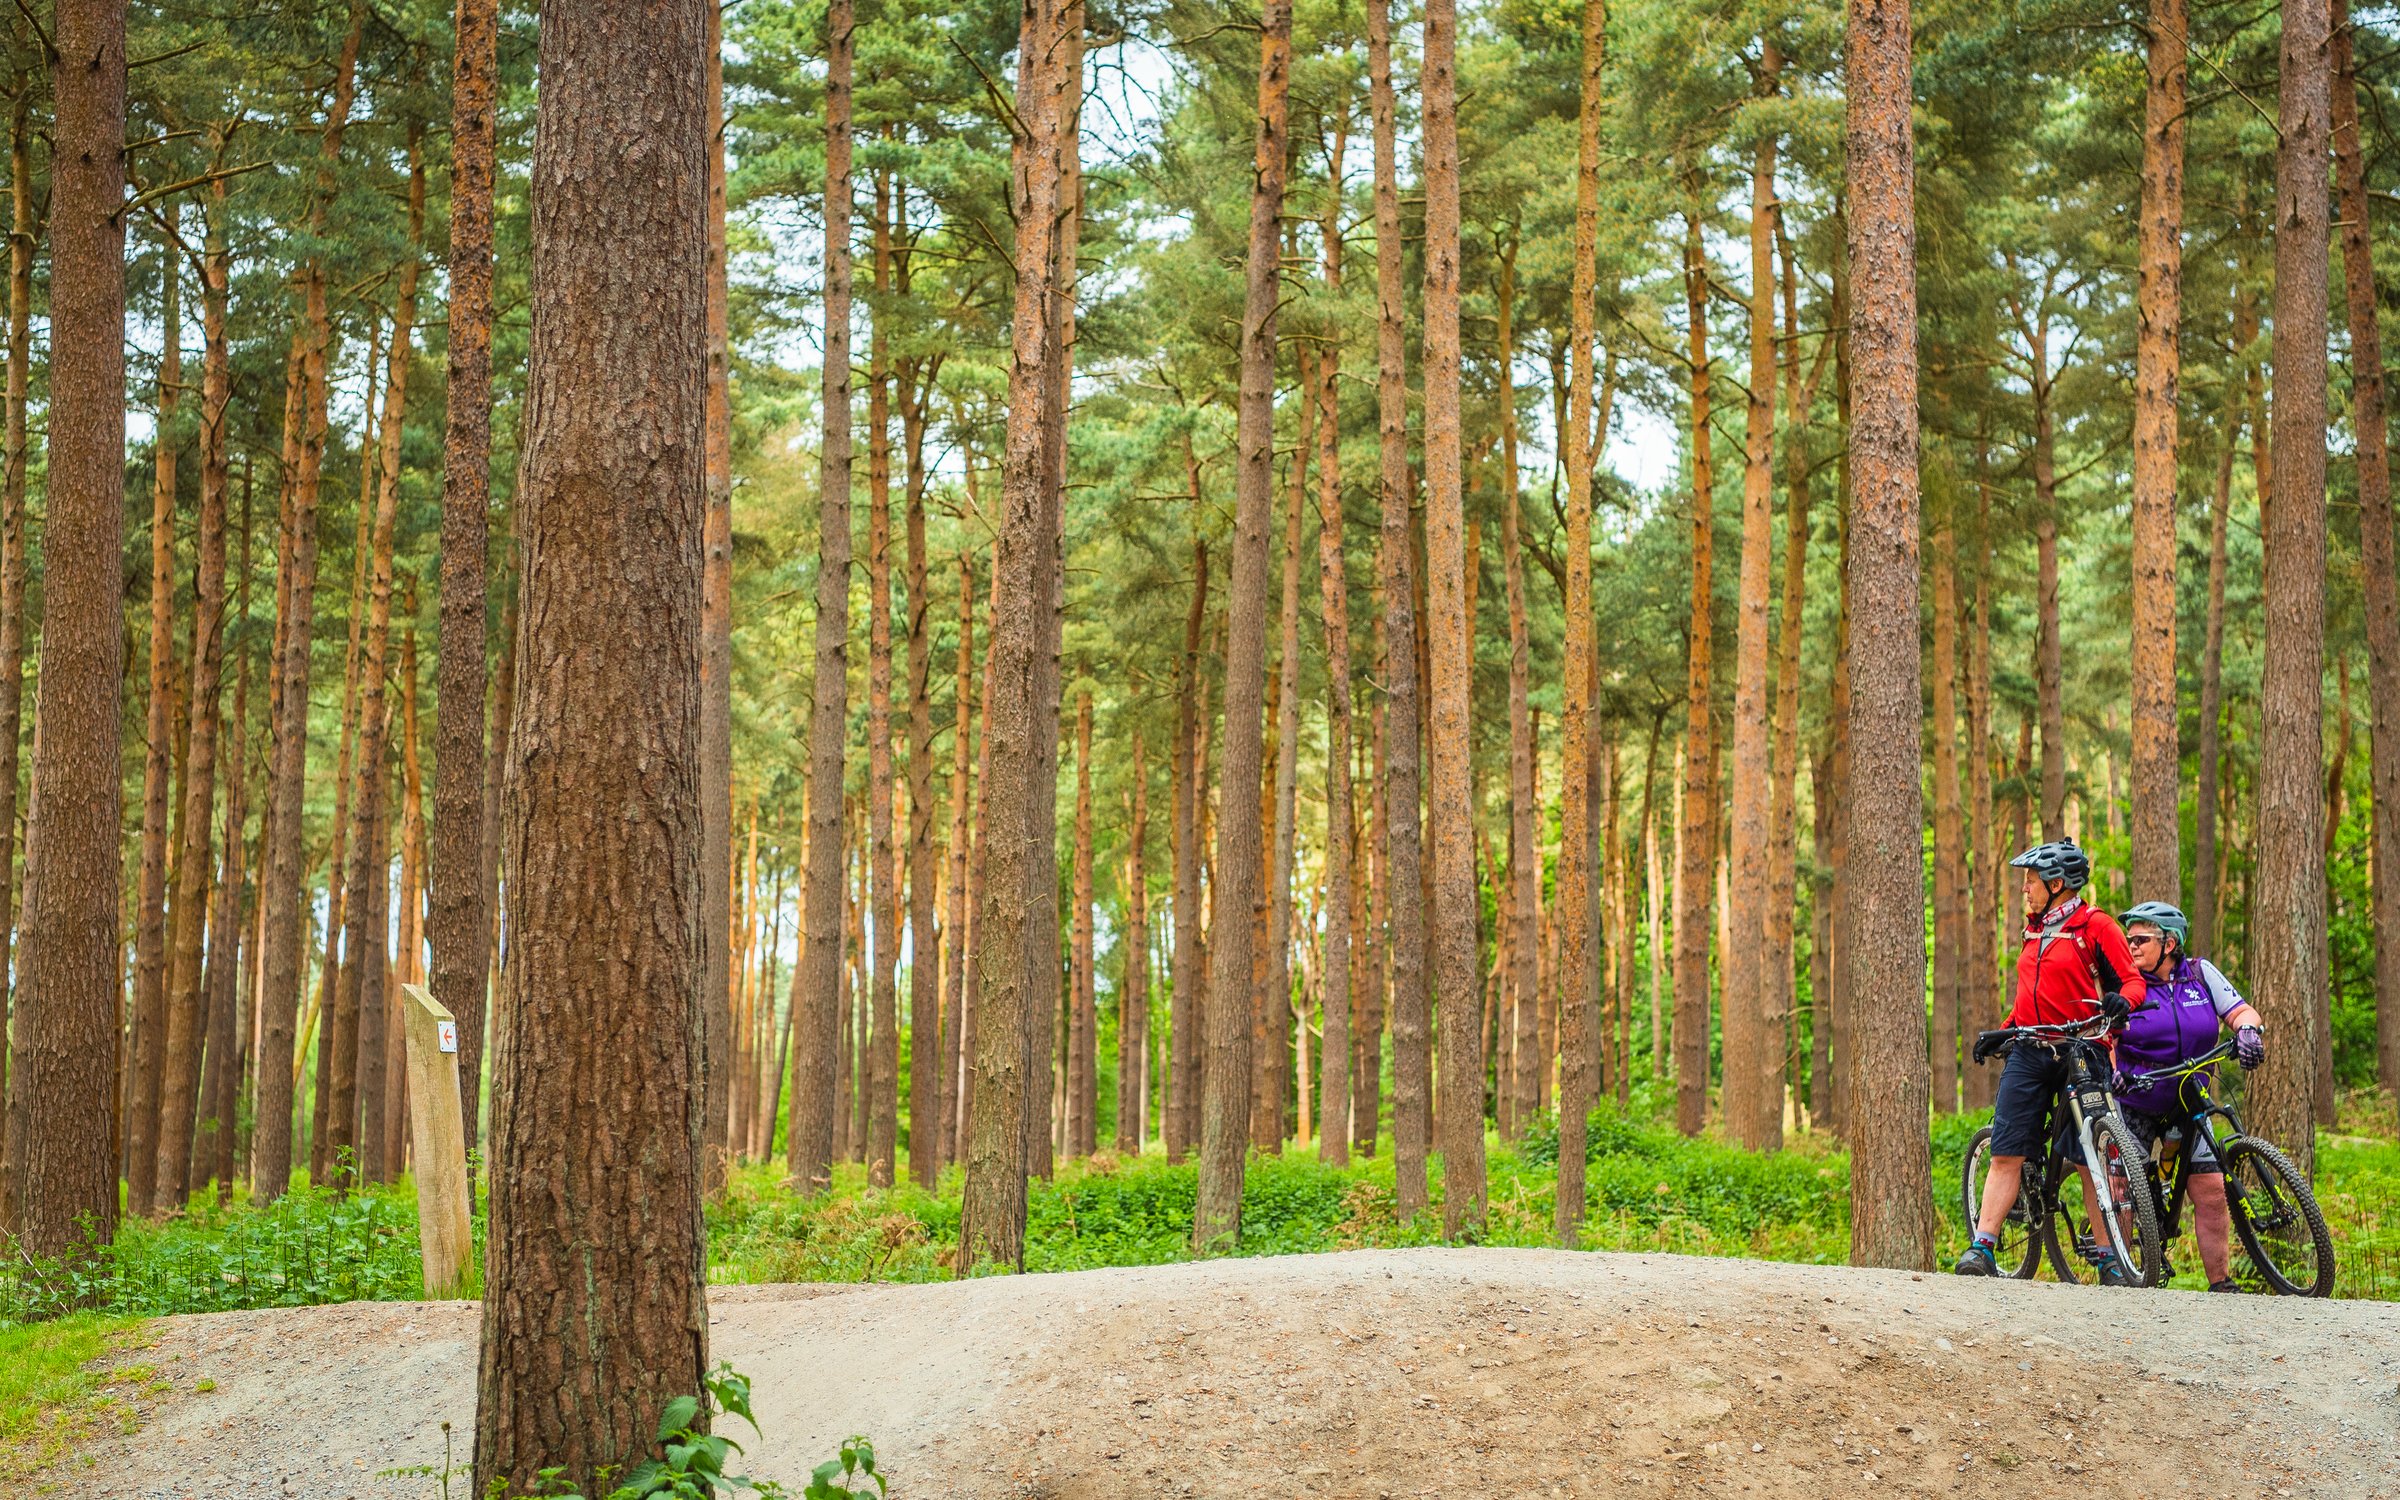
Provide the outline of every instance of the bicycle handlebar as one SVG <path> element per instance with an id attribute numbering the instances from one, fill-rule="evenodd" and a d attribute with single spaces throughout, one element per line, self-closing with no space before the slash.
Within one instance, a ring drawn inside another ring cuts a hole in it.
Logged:
<path id="1" fill-rule="evenodd" d="M 2122 1083 L 2125 1087 L 2138 1088 L 2169 1079 L 2186 1077 L 2216 1062 L 2235 1055 L 2236 1040 L 2229 1038 L 2207 1052 L 2170 1067 L 2125 1076 Z"/>

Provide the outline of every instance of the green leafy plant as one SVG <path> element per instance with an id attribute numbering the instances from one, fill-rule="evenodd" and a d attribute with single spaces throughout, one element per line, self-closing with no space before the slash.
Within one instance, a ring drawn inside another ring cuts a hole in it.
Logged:
<path id="1" fill-rule="evenodd" d="M 872 1444 L 863 1436 L 854 1435 L 843 1442 L 838 1457 L 818 1466 L 813 1472 L 809 1485 L 802 1493 L 802 1500 L 828 1500 L 865 1493 L 861 1480 L 872 1480 L 877 1496 L 886 1493 L 886 1482 L 878 1471 Z"/>

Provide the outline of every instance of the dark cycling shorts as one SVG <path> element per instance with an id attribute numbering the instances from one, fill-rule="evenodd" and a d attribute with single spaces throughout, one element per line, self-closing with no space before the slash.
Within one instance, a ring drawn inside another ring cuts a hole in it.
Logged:
<path id="1" fill-rule="evenodd" d="M 2122 1107 L 2119 1111 L 2144 1148 L 2154 1148 L 2163 1137 L 2190 1151 L 2189 1174 L 2194 1175 L 2222 1175 L 2223 1168 L 2214 1150 L 2210 1132 L 2186 1115 L 2158 1115 Z"/>
<path id="2" fill-rule="evenodd" d="M 2053 1141 L 2052 1115 L 2055 1111 L 2063 1122 L 2065 1112 L 2056 1108 L 2060 1091 L 2071 1075 L 2067 1051 L 2021 1041 L 2009 1050 L 1996 1088 L 1991 1152 L 1996 1156 L 2029 1157 L 2041 1154 Z"/>

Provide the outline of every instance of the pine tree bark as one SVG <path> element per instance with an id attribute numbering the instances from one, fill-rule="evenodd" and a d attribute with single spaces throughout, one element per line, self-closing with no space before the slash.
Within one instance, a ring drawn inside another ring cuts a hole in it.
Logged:
<path id="1" fill-rule="evenodd" d="M 1459 284 L 1460 237 L 1455 52 L 1458 30 L 1453 0 L 1429 0 L 1424 15 L 1422 98 L 1426 220 L 1424 303 L 1426 521 L 1431 702 L 1429 824 L 1433 847 L 1432 949 L 1443 1046 L 1438 1129 L 1445 1168 L 1444 1234 L 1454 1240 L 1479 1238 L 1485 1218 L 1482 1033 L 1477 1023 L 1478 908 L 1473 847 L 1471 745 L 1472 620 L 1465 596 L 1467 554 L 1461 480 Z"/>
<path id="2" fill-rule="evenodd" d="M 1291 948 L 1299 725 L 1299 612 L 1304 514 L 1308 506 L 1308 459 L 1316 446 L 1315 358 L 1305 351 L 1298 359 L 1300 392 L 1297 441 L 1292 456 L 1280 568 L 1281 604 L 1277 677 L 1269 713 L 1274 721 L 1272 799 L 1266 810 L 1274 836 L 1265 875 L 1268 917 L 1262 986 L 1254 1042 L 1255 1083 L 1252 1106 L 1252 1143 L 1258 1150 L 1279 1154 L 1290 1125 L 1292 979 Z M 1286 257 L 1297 259 L 1296 229 Z"/>
<path id="3" fill-rule="evenodd" d="M 29 1256 L 54 1259 L 96 1251 L 114 1238 L 118 1209 L 113 1133 L 121 886 L 119 712 L 124 647 L 120 613 L 125 431 L 123 218 L 126 63 L 123 0 L 92 0 L 57 12 L 52 169 L 51 345 L 45 591 L 27 838 L 23 932 L 17 972 L 17 1088 L 27 1128 L 18 1157 L 18 1246 Z"/>
<path id="4" fill-rule="evenodd" d="M 1262 11 L 1258 100 L 1240 354 L 1235 517 L 1229 567 L 1222 783 L 1227 793 L 1218 820 L 1211 886 L 1209 1005 L 1193 1245 L 1200 1251 L 1230 1249 L 1238 1241 L 1251 1089 L 1251 925 L 1267 894 L 1259 889 L 1263 835 L 1248 789 L 1260 786 L 1262 774 L 1266 580 L 1273 483 L 1273 406 L 1281 210 L 1284 194 L 1292 20 L 1291 0 L 1267 0 Z"/>
<path id="5" fill-rule="evenodd" d="M 1930 542 L 1932 667 L 1930 688 L 1934 849 L 1934 943 L 1928 1049 L 1932 1109 L 1945 1115 L 1957 1112 L 1959 1095 L 1962 965 L 1966 931 L 1963 830 L 1958 759 L 1956 537 L 1953 499 L 1943 495 L 1934 501 Z"/>
<path id="6" fill-rule="evenodd" d="M 1691 580 L 1682 797 L 1678 810 L 1678 883 L 1674 925 L 1675 1003 L 1673 1037 L 1678 1129 L 1696 1135 L 1707 1123 L 1709 1084 L 1710 935 L 1713 921 L 1711 884 L 1716 844 L 1717 753 L 1713 720 L 1713 469 L 1710 428 L 1712 367 L 1708 352 L 1706 264 L 1699 209 L 1687 210 L 1684 264 L 1689 351 L 1691 502 Z M 1698 194 L 1696 177 L 1688 185 Z"/>
<path id="7" fill-rule="evenodd" d="M 1603 103 L 1607 13 L 1605 0 L 1584 0 L 1581 16 L 1577 167 L 1571 287 L 1567 420 L 1563 438 L 1565 475 L 1561 766 L 1573 768 L 1588 754 L 1593 710 L 1588 683 L 1597 658 L 1591 592 L 1593 441 L 1593 323 L 1597 279 L 1599 150 Z M 1586 1207 L 1585 1165 L 1588 1117 L 1596 1082 L 1584 1069 L 1587 1032 L 1595 1020 L 1571 983 L 1560 989 L 1558 1104 L 1560 1145 L 1554 1234 L 1563 1248 L 1576 1248 Z M 1561 983 L 1590 966 L 1592 949 L 1587 912 L 1591 873 L 1585 864 L 1592 814 L 1584 778 L 1562 775 L 1557 899 Z M 1654 916 L 1650 927 L 1654 953 L 1658 927 Z"/>
<path id="8" fill-rule="evenodd" d="M 712 8 L 706 17 L 704 107 L 708 131 L 706 476 L 708 500 L 703 534 L 701 783 L 702 791 L 702 996 L 707 1094 L 704 1190 L 711 1198 L 722 1192 L 735 1142 L 731 1134 L 731 1009 L 737 982 L 730 955 L 733 816 L 731 726 L 732 545 L 729 357 L 722 35 L 720 13 Z"/>
<path id="9" fill-rule="evenodd" d="M 1799 362 L 1798 267 L 1779 199 L 1774 215 L 1782 301 L 1781 363 L 1786 404 L 1785 469 L 1786 502 L 1782 594 L 1776 649 L 1770 887 L 1766 915 L 1764 995 L 1765 1019 L 1778 1145 L 1789 1062 L 1795 1050 L 1797 851 L 1801 639 L 1804 633 L 1813 477 L 1808 413 L 1827 361 L 1827 346 L 1821 344 L 1815 367 L 1804 381 Z"/>
<path id="10" fill-rule="evenodd" d="M 2033 415 L 2032 462 L 2035 496 L 2035 527 L 2037 554 L 2036 691 L 2041 743 L 2041 830 L 2045 842 L 2065 838 L 2065 745 L 2059 604 L 2058 509 L 2054 449 L 2054 376 L 2049 363 L 2046 293 L 2025 329 L 2030 355 L 2028 381 Z"/>
<path id="11" fill-rule="evenodd" d="M 2131 555 L 2131 885 L 2135 899 L 2181 903 L 2179 710 L 2176 635 L 2176 535 L 2184 173 L 2188 9 L 2186 0 L 2148 0 L 2146 85 L 2138 233 L 2139 261 L 2133 435 Z"/>
<path id="12" fill-rule="evenodd" d="M 340 1172 L 339 1153 L 347 1147 L 356 1153 L 355 1175 L 368 1182 L 387 1181 L 393 1170 L 384 1153 L 380 1122 L 389 1076 L 389 1043 L 381 1007 L 387 929 L 376 915 L 388 905 L 386 752 L 393 715 L 387 685 L 401 452 L 420 257 L 412 253 L 399 270 L 381 420 L 379 480 L 368 568 L 367 614 L 360 649 L 360 729 L 344 907 L 343 964 L 330 1021 L 334 1068 L 325 1132 L 328 1169 Z M 410 197 L 412 245 L 422 242 L 424 174 L 412 139 Z"/>
<path id="13" fill-rule="evenodd" d="M 1502 933 L 1512 996 L 1507 1078 L 1497 1080 L 1510 1102 L 1513 1124 L 1520 1133 L 1535 1115 L 1543 1053 L 1540 1036 L 1539 915 L 1542 859 L 1535 774 L 1535 729 L 1530 697 L 1530 652 L 1519 514 L 1517 432 L 1513 370 L 1516 241 L 1512 234 L 1501 253 L 1497 349 L 1500 380 L 1500 497 L 1502 516 L 1503 581 L 1509 622 L 1510 919 Z"/>
<path id="14" fill-rule="evenodd" d="M 963 1277 L 985 1262 L 1022 1266 L 1028 1133 L 1041 1101 L 1031 1090 L 1033 1070 L 1028 1015 L 1034 996 L 1054 993 L 1055 981 L 1036 972 L 1055 968 L 1055 957 L 1030 950 L 1039 871 L 1036 800 L 1053 794 L 1039 779 L 1036 717 L 1040 710 L 1041 620 L 1055 584 L 1040 564 L 1055 540 L 1048 500 L 1047 407 L 1058 395 L 1055 232 L 1061 208 L 1061 156 L 1077 147 L 1066 139 L 1065 80 L 1057 60 L 1065 19 L 1052 0 L 1025 0 L 1020 12 L 1015 189 L 1017 200 L 1012 355 L 990 644 L 986 664 L 983 872 L 975 923 L 974 1047 L 958 1274 Z"/>
<path id="15" fill-rule="evenodd" d="M 1419 818 L 1421 737 L 1416 582 L 1406 420 L 1403 247 L 1399 199 L 1389 0 L 1368 0 L 1369 44 L 1377 258 L 1379 479 L 1381 504 L 1379 575 L 1383 593 L 1385 730 L 1384 827 L 1390 977 L 1396 1210 L 1404 1221 L 1429 1205 L 1425 1160 L 1431 1115 L 1431 1022 L 1426 957 L 1426 909 L 1419 897 L 1424 875 Z"/>
<path id="16" fill-rule="evenodd" d="M 307 934 L 303 808 L 316 559 L 318 495 L 326 433 L 327 365 L 331 350 L 325 267 L 318 258 L 301 269 L 305 324 L 301 332 L 300 407 L 285 507 L 283 558 L 278 584 L 279 609 L 269 802 L 262 813 L 274 830 L 262 888 L 264 952 L 258 1094 L 252 1165 L 253 1194 L 268 1203 L 288 1189 L 292 1161 L 294 1053 Z M 341 143 L 355 97 L 356 65 L 366 12 L 365 0 L 352 0 L 349 29 L 337 61 L 332 97 L 319 138 L 318 178 L 309 207 L 311 234 L 322 235 L 329 213 Z"/>
<path id="17" fill-rule="evenodd" d="M 971 550 L 962 548 L 959 554 L 960 612 L 952 723 L 953 741 L 947 852 L 948 868 L 942 951 L 942 1011 L 937 1105 L 939 1116 L 936 1170 L 958 1159 L 963 1081 L 966 982 L 969 912 L 968 900 L 974 687 L 973 668 L 974 575 Z"/>
<path id="18" fill-rule="evenodd" d="M 1971 885 L 1967 907 L 1966 971 L 1961 990 L 1962 1042 L 1971 1048 L 1973 1034 L 2005 1024 L 1998 972 L 1999 932 L 2006 908 L 2005 859 L 2016 851 L 1996 848 L 1993 785 L 1991 603 L 1993 585 L 1991 487 L 1980 443 L 1975 472 L 1977 499 L 1973 614 L 1969 624 L 1967 671 L 1969 870 Z M 1971 1066 L 1964 1070 L 1964 1108 L 1989 1108 L 1993 1102 L 1998 1070 Z"/>
<path id="19" fill-rule="evenodd" d="M 2324 810 L 2316 782 L 2321 770 L 2325 609 L 2327 282 L 2330 229 L 2323 168 L 2329 151 L 2330 0 L 2287 0 L 2281 36 L 2274 250 L 2273 364 L 2273 484 L 2262 522 L 2264 635 L 2258 775 L 2257 865 L 2252 890 L 2250 957 L 2256 1004 L 2277 1041 L 2252 1079 L 2247 1114 L 2256 1132 L 2283 1144 L 2305 1174 L 2314 1164 L 2313 1096 L 2319 999 L 2327 993 L 2326 891 L 2322 839 Z"/>
<path id="20" fill-rule="evenodd" d="M 204 348 L 199 437 L 200 476 L 186 761 L 174 898 L 178 918 L 170 960 L 165 1060 L 156 1167 L 156 1204 L 161 1211 L 181 1208 L 192 1186 L 192 1140 L 200 1102 L 198 1093 L 208 1016 L 202 964 L 204 930 L 212 868 L 217 746 L 221 704 L 229 464 L 226 432 L 230 391 L 230 350 L 226 328 L 227 276 L 223 203 L 212 194 L 201 260 Z M 218 941 L 230 941 L 230 930 L 218 929 Z"/>
<path id="21" fill-rule="evenodd" d="M 238 1096 L 244 1076 L 244 1031 L 239 996 L 245 971 L 244 897 L 247 880 L 244 839 L 248 807 L 247 750 L 250 656 L 243 652 L 236 671 L 232 711 L 226 725 L 228 756 L 225 778 L 225 832 L 212 913 L 205 979 L 208 1009 L 206 1053 L 191 1174 L 196 1183 L 205 1171 L 216 1179 L 220 1207 L 230 1200 L 233 1185 Z M 246 461 L 236 578 L 235 619 L 248 622 L 251 521 L 250 473 Z"/>
<path id="22" fill-rule="evenodd" d="M 181 387 L 180 269 L 173 232 L 177 206 L 171 199 L 165 208 L 169 233 L 160 244 L 162 352 L 157 370 L 150 548 L 147 730 L 135 929 L 129 1089 L 126 1105 L 127 1203 L 132 1212 L 149 1216 L 166 1206 L 155 1191 L 168 1044 L 169 935 L 166 903 L 175 664 L 173 617 L 177 451 L 176 421 Z"/>
<path id="23" fill-rule="evenodd" d="M 477 1150 L 491 925 L 484 876 L 486 636 L 492 406 L 493 246 L 498 0 L 458 0 L 453 67 L 447 373 L 436 678 L 435 811 L 429 855 L 431 992 L 458 1020 L 460 1089 L 465 1142 Z"/>
<path id="24" fill-rule="evenodd" d="M 870 330 L 868 524 L 868 823 L 871 920 L 867 953 L 873 1031 L 867 1062 L 867 1159 L 872 1186 L 891 1185 L 897 1152 L 897 946 L 900 906 L 894 885 L 896 874 L 892 737 L 891 520 L 891 366 L 887 310 L 892 287 L 891 178 L 887 168 L 873 173 L 872 276 L 874 314 Z"/>
<path id="25" fill-rule="evenodd" d="M 943 1061 L 941 992 L 940 935 L 935 922 L 942 855 L 934 840 L 934 729 L 930 701 L 931 641 L 925 498 L 928 478 L 924 458 L 926 412 L 934 371 L 925 372 L 920 386 L 916 361 L 906 361 L 909 377 L 902 382 L 904 443 L 907 466 L 905 523 L 909 723 L 909 805 L 908 916 L 911 977 L 909 1020 L 912 1052 L 909 1109 L 909 1164 L 911 1175 L 928 1189 L 935 1183 L 941 1159 L 943 1131 L 939 1081 Z"/>
<path id="26" fill-rule="evenodd" d="M 2386 1089 L 2400 1089 L 2400 583 L 2396 583 L 2385 380 L 2370 234 L 2370 211 L 2358 117 L 2356 72 L 2346 0 L 2333 0 L 2330 47 L 2334 73 L 2330 102 L 2349 331 L 2364 608 L 2369 657 L 2373 899 L 2377 1009 L 2377 1079 Z"/>
<path id="27" fill-rule="evenodd" d="M 1770 641 L 1775 378 L 1775 272 L 1773 256 L 1776 136 L 1764 130 L 1752 149 L 1750 225 L 1749 357 L 1737 629 L 1729 851 L 1731 907 L 1726 917 L 1733 941 L 1720 960 L 1723 967 L 1723 1111 L 1730 1138 L 1756 1150 L 1781 1144 L 1780 1040 L 1767 1037 L 1769 903 L 1774 888 L 1771 876 Z M 1762 38 L 1757 91 L 1770 98 L 1777 85 L 1781 58 L 1772 38 Z"/>
<path id="28" fill-rule="evenodd" d="M 1194 574 L 1179 666 L 1177 735 L 1171 759 L 1174 861 L 1174 939 L 1171 959 L 1169 1092 L 1164 1131 L 1168 1160 L 1178 1161 L 1197 1144 L 1203 1013 L 1199 1002 L 1205 987 L 1199 813 L 1204 797 L 1204 753 L 1200 751 L 1204 688 L 1200 674 L 1209 578 L 1207 545 L 1199 530 L 1200 494 L 1198 468 L 1191 461 L 1186 437 L 1187 470 L 1192 484 Z"/>
<path id="29" fill-rule="evenodd" d="M 1119 993 L 1117 1071 L 1114 1148 L 1121 1155 L 1138 1154 L 1143 1148 L 1148 1100 L 1143 1065 L 1148 1053 L 1149 926 L 1146 881 L 1147 788 L 1143 738 L 1138 725 L 1132 735 L 1129 834 L 1125 873 L 1126 926 L 1122 944 L 1124 972 Z"/>
<path id="30" fill-rule="evenodd" d="M 30 384 L 32 265 L 41 228 L 35 215 L 32 158 L 32 77 L 18 74 L 11 109 L 11 213 L 5 413 L 0 430 L 0 976 L 13 974 L 17 892 L 15 860 L 25 659 L 27 424 Z M 13 1232 L 17 1221 L 17 1166 L 27 1123 L 21 1090 L 11 1087 L 9 1077 L 17 1033 L 12 1023 L 0 1031 L 0 1152 L 0 1232 Z M 13 993 L 0 1008 L 0 1023 L 13 1016 Z"/>
<path id="31" fill-rule="evenodd" d="M 1857 903 L 1848 920 L 1854 1002 L 1851 1124 L 1853 1264 L 1929 1269 L 1935 1232 L 1922 1026 L 1925 964 L 1921 772 L 1919 747 L 1917 385 L 1913 149 L 1910 130 L 1911 15 L 1908 0 L 1849 0 L 1845 68 L 1849 270 L 1857 296 L 1848 328 L 1856 362 L 1849 447 L 1852 508 L 1851 587 L 1860 607 L 1852 620 L 1848 875 Z"/>
<path id="32" fill-rule="evenodd" d="M 1340 354 L 1338 341 L 1321 356 L 1316 373 L 1317 437 L 1318 585 L 1325 654 L 1327 731 L 1323 999 L 1318 1108 L 1318 1155 L 1322 1163 L 1347 1165 L 1352 1137 L 1352 1007 L 1359 997 L 1354 989 L 1352 936 L 1357 898 L 1354 882 L 1356 823 L 1351 767 L 1353 751 L 1352 680 L 1345 517 L 1341 488 L 1338 385 Z M 1339 299 L 1342 281 L 1341 182 L 1348 115 L 1338 120 L 1329 157 L 1329 182 L 1321 233 L 1324 288 L 1329 301 Z"/>
<path id="33" fill-rule="evenodd" d="M 702 1198 L 704 1107 L 700 703 L 706 465 L 708 140 L 705 7 L 690 0 L 610 0 L 553 12 L 542 26 L 530 285 L 534 288 L 521 516 L 524 629 L 506 817 L 509 951 L 495 1072 L 491 1208 L 473 1484 L 529 1487 L 549 1467 L 579 1489 L 650 1456 L 665 1404 L 696 1392 L 709 1363 Z"/>
<path id="34" fill-rule="evenodd" d="M 2194 952 L 2217 956 L 2220 857 L 2219 789 L 2222 771 L 2223 653 L 2233 468 L 2244 425 L 2248 392 L 2243 384 L 2229 380 L 2224 411 L 2220 419 L 2219 455 L 2210 513 L 2210 543 L 2206 609 L 2200 671 L 2199 718 L 2196 751 L 2194 898 L 2190 916 Z M 2252 365 L 2249 352 L 2259 333 L 2255 294 L 2245 281 L 2235 287 L 2231 335 L 2237 363 Z"/>
<path id="35" fill-rule="evenodd" d="M 839 1060 L 843 877 L 843 784 L 847 713 L 849 571 L 851 564 L 851 209 L 853 0 L 829 0 L 827 33 L 824 339 L 818 561 L 809 757 L 809 801 L 804 902 L 806 934 L 796 1027 L 797 1080 L 790 1138 L 789 1177 L 807 1193 L 829 1188 L 835 1140 L 835 1073 Z"/>
<path id="36" fill-rule="evenodd" d="M 1067 1105 L 1067 1149 L 1070 1156 L 1089 1157 L 1097 1148 L 1097 1041 L 1092 794 L 1092 701 L 1088 685 L 1078 693 L 1076 728 L 1076 799 L 1073 866 L 1074 909 L 1071 915 L 1071 1000 Z"/>

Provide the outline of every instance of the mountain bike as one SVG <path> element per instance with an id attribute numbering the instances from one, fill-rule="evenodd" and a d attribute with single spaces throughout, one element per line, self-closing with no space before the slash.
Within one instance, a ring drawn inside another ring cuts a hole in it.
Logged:
<path id="1" fill-rule="evenodd" d="M 2022 1044 L 2064 1048 L 2070 1075 L 2059 1092 L 2066 1116 L 2051 1151 L 2026 1157 L 2017 1200 L 2002 1228 L 1995 1258 L 2002 1275 L 2031 1280 L 2045 1251 L 2060 1282 L 2094 1281 L 2101 1239 L 2138 1286 L 2156 1286 L 2165 1265 L 2156 1198 L 2147 1168 L 2147 1154 L 2119 1111 L 2109 1087 L 2110 1069 L 2093 1039 L 2116 1024 L 2103 1015 L 2079 1023 L 2005 1028 L 1982 1036 L 2002 1039 L 2002 1052 Z M 1986 1126 L 1971 1141 L 1962 1167 L 1962 1191 L 1968 1225 L 1977 1221 L 1991 1156 L 1992 1129 Z M 2078 1165 L 2087 1173 L 2099 1212 L 2097 1225 L 2087 1224 L 2081 1185 L 2071 1175 Z"/>
<path id="2" fill-rule="evenodd" d="M 2246 1133 L 2235 1109 L 2212 1098 L 2205 1069 L 2235 1051 L 2230 1039 L 2207 1053 L 2170 1068 L 2127 1077 L 2122 1084 L 2130 1089 L 2179 1078 L 2178 1106 L 2188 1111 L 2189 1129 L 2204 1133 L 2224 1174 L 2228 1214 L 2249 1263 L 2249 1276 L 2236 1267 L 2234 1279 L 2254 1291 L 2263 1287 L 2281 1295 L 2330 1297 L 2337 1273 L 2332 1236 L 2308 1183 L 2288 1156 L 2268 1141 Z M 2178 1238 L 2193 1152 L 2170 1139 L 2162 1139 L 2155 1158 L 2145 1164 L 2152 1191 L 2161 1206 L 2162 1247 Z"/>

